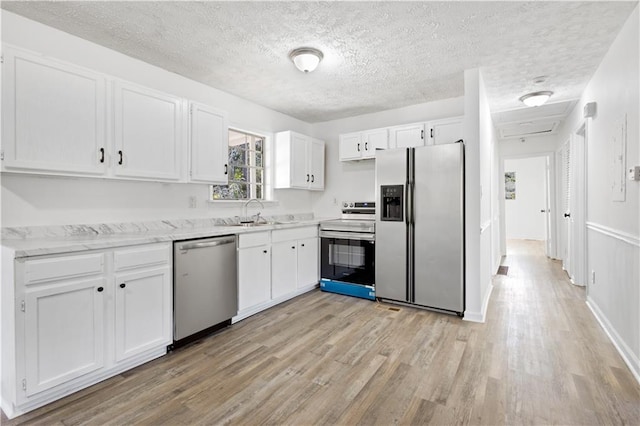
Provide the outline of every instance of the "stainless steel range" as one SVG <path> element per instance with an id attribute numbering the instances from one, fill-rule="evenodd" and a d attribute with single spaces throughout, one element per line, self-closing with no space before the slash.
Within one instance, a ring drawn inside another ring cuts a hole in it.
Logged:
<path id="1" fill-rule="evenodd" d="M 375 300 L 375 202 L 344 202 L 341 219 L 320 222 L 321 252 L 321 290 L 341 294 Z"/>

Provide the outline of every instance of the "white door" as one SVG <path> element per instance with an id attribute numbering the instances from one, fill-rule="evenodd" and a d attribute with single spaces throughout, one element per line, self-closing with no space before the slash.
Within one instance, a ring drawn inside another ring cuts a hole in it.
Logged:
<path id="1" fill-rule="evenodd" d="M 311 177 L 308 168 L 308 152 L 310 143 L 310 138 L 306 136 L 291 132 L 290 149 L 291 150 L 290 154 L 291 186 L 293 188 L 300 188 L 307 189 L 310 183 Z"/>
<path id="2" fill-rule="evenodd" d="M 107 295 L 106 281 L 103 277 L 93 279 L 39 286 L 34 289 L 28 288 L 25 295 L 25 347 L 26 395 L 30 396 L 104 367 L 104 308 Z"/>
<path id="3" fill-rule="evenodd" d="M 364 149 L 364 153 L 363 158 L 374 158 L 377 149 L 388 149 L 389 145 L 389 138 L 387 129 L 379 129 L 363 132 Z"/>
<path id="4" fill-rule="evenodd" d="M 561 180 L 562 186 L 561 190 L 562 198 L 561 210 L 562 216 L 562 222 L 561 243 L 562 251 L 561 256 L 563 264 L 563 268 L 571 278 L 572 277 L 571 260 L 571 184 L 572 180 L 571 165 L 571 145 L 568 140 L 561 149 L 562 167 L 562 176 Z"/>
<path id="5" fill-rule="evenodd" d="M 357 133 L 344 134 L 340 135 L 339 140 L 339 157 L 341 161 L 361 159 L 363 155 L 363 148 L 362 137 L 361 133 L 357 132 Z"/>
<path id="6" fill-rule="evenodd" d="M 433 145 L 443 144 L 454 143 L 462 139 L 462 117 L 450 119 L 440 120 L 431 122 L 429 132 L 429 139 Z"/>
<path id="7" fill-rule="evenodd" d="M 161 92 L 124 82 L 116 82 L 115 87 L 114 128 L 115 133 L 114 172 L 115 176 L 169 180 L 180 180 L 180 152 L 183 142 L 183 134 L 184 114 L 182 99 Z"/>
<path id="8" fill-rule="evenodd" d="M 190 181 L 217 184 L 228 184 L 227 166 L 228 156 L 228 126 L 226 113 L 201 104 L 192 103 L 190 110 L 191 114 L 190 153 Z"/>
<path id="9" fill-rule="evenodd" d="M 8 170 L 27 170 L 94 175 L 100 175 L 106 171 L 107 161 L 105 123 L 106 94 L 104 76 L 64 63 L 50 60 L 6 47 L 4 55 L 2 94 L 3 132 L 2 143 L 5 157 L 2 166 Z"/>
<path id="10" fill-rule="evenodd" d="M 297 288 L 297 241 L 286 241 L 272 244 L 272 278 L 271 282 L 272 292 L 272 299 L 294 292 Z"/>
<path id="11" fill-rule="evenodd" d="M 390 130 L 391 134 L 392 147 L 397 148 L 417 147 L 425 145 L 424 134 L 424 127 L 423 123 L 418 125 L 414 125 L 398 127 L 393 128 Z"/>
<path id="12" fill-rule="evenodd" d="M 116 361 L 121 361 L 162 345 L 171 343 L 173 336 L 171 329 L 172 325 L 172 301 L 171 270 L 168 266 L 155 269 L 121 274 L 117 274 L 114 281 L 115 305 L 115 349 Z"/>
<path id="13" fill-rule="evenodd" d="M 271 261 L 270 250 L 268 246 L 259 246 L 238 250 L 238 292 L 239 312 L 251 307 L 267 302 L 271 299 Z"/>
<path id="14" fill-rule="evenodd" d="M 318 250 L 319 238 L 308 238 L 298 241 L 297 276 L 297 287 L 299 288 L 319 283 L 319 259 Z"/>
<path id="15" fill-rule="evenodd" d="M 551 160 L 548 155 L 545 159 L 545 204 L 544 208 L 545 226 L 545 252 L 546 256 L 552 258 L 555 252 L 552 248 L 554 238 L 551 231 L 552 230 L 551 209 L 551 201 L 552 187 L 551 183 L 552 179 L 551 172 Z"/>
<path id="16" fill-rule="evenodd" d="M 324 151 L 325 149 L 324 142 L 314 139 L 309 143 L 310 151 L 309 150 L 310 155 L 308 159 L 308 167 L 310 176 L 309 189 L 316 190 L 324 190 Z"/>

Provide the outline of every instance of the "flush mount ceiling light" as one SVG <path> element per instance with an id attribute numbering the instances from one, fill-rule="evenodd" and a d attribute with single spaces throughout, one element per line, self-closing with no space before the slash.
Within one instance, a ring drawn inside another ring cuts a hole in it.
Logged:
<path id="1" fill-rule="evenodd" d="M 538 91 L 540 92 L 535 92 L 524 95 L 518 99 L 522 102 L 527 106 L 531 107 L 536 106 L 540 106 L 544 104 L 550 98 L 553 93 L 552 91 Z"/>
<path id="2" fill-rule="evenodd" d="M 313 48 L 305 47 L 297 48 L 290 52 L 289 57 L 300 71 L 307 73 L 315 70 L 318 65 L 323 58 L 323 54 L 320 50 Z"/>

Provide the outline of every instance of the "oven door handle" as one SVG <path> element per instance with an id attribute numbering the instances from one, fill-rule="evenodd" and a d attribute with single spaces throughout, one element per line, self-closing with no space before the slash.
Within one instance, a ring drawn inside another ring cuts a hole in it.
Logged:
<path id="1" fill-rule="evenodd" d="M 366 233 L 346 232 L 324 231 L 320 231 L 319 237 L 324 238 L 330 238 L 358 240 L 369 241 L 375 241 L 375 234 Z"/>

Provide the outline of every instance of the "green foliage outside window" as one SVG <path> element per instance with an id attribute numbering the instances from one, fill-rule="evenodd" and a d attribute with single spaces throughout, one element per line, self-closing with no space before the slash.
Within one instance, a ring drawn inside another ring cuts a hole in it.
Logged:
<path id="1" fill-rule="evenodd" d="M 217 200 L 244 200 L 252 198 L 263 199 L 264 195 L 263 184 L 264 186 L 264 167 L 263 163 L 264 145 L 264 139 L 258 136 L 233 130 L 229 130 L 229 137 L 228 164 L 228 185 L 212 185 L 212 199 Z"/>

